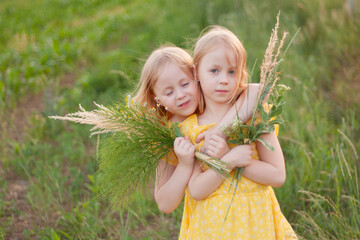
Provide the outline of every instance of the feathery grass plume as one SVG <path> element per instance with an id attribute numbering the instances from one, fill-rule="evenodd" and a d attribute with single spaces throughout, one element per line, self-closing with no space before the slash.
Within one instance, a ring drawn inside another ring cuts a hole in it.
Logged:
<path id="1" fill-rule="evenodd" d="M 142 105 L 132 102 L 129 95 L 126 100 L 127 104 L 116 104 L 109 107 L 105 107 L 95 103 L 98 109 L 87 111 L 80 106 L 80 111 L 74 113 L 68 114 L 63 117 L 57 116 L 49 116 L 53 119 L 70 121 L 82 124 L 93 125 L 91 136 L 107 133 L 101 143 L 99 149 L 99 160 L 98 158 L 99 169 L 96 173 L 96 181 L 100 190 L 101 195 L 110 202 L 113 207 L 124 207 L 133 199 L 135 191 L 145 187 L 150 181 L 156 170 L 157 165 L 161 159 L 167 159 L 167 155 L 173 148 L 173 143 L 176 137 L 182 136 L 178 123 L 171 123 L 167 117 L 163 116 L 159 113 L 160 109 L 151 109 L 145 104 Z M 227 164 L 217 159 L 210 158 L 210 157 L 197 151 L 195 155 L 198 159 L 213 169 L 225 178 L 230 177 L 230 171 Z"/>
<path id="2" fill-rule="evenodd" d="M 64 116 L 49 116 L 49 118 L 57 120 L 70 121 L 77 123 L 91 125 L 95 126 L 90 130 L 92 132 L 90 136 L 100 134 L 111 132 L 117 132 L 123 130 L 124 127 L 119 120 L 121 113 L 115 109 L 108 108 L 94 102 L 94 104 L 99 108 L 92 111 L 87 111 L 79 104 L 80 111 L 73 113 L 67 114 Z"/>

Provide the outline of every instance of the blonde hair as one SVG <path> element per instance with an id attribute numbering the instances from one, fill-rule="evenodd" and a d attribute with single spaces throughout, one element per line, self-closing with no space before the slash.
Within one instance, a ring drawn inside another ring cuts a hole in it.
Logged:
<path id="1" fill-rule="evenodd" d="M 153 89 L 156 82 L 164 66 L 169 62 L 175 64 L 193 79 L 193 60 L 190 54 L 181 48 L 171 45 L 167 44 L 160 47 L 152 52 L 146 61 L 143 67 L 139 83 L 137 87 L 137 92 L 133 100 L 141 104 L 145 103 L 151 108 L 156 107 L 155 95 Z M 167 112 L 163 106 L 160 106 L 160 113 L 168 116 L 172 113 Z"/>
<path id="2" fill-rule="evenodd" d="M 246 66 L 246 59 L 247 55 L 246 51 L 241 42 L 235 34 L 229 30 L 224 27 L 218 26 L 209 26 L 203 30 L 195 45 L 193 58 L 195 69 L 195 78 L 196 78 L 198 70 L 200 63 L 203 58 L 209 51 L 213 50 L 215 43 L 221 42 L 227 47 L 231 49 L 235 55 L 236 61 L 236 69 L 235 69 L 237 81 L 236 90 L 230 101 L 231 104 L 235 103 L 235 102 L 242 92 L 246 88 L 248 79 L 248 72 Z M 201 100 L 199 103 L 199 112 L 202 113 L 205 108 L 205 102 L 203 99 L 203 94 L 201 90 Z"/>

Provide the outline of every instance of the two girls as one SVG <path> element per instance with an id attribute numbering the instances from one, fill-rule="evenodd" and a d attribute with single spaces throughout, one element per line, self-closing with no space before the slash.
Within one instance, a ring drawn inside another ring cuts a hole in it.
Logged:
<path id="1" fill-rule="evenodd" d="M 171 47 L 162 48 L 152 53 L 144 67 L 141 78 L 140 89 L 135 99 L 140 102 L 148 101 L 149 107 L 159 104 L 165 111 L 171 121 L 182 121 L 181 130 L 184 135 L 189 137 L 175 139 L 174 149 L 177 159 L 173 156 L 168 156 L 167 163 L 161 160 L 158 166 L 155 187 L 155 198 L 162 212 L 170 212 L 178 206 L 185 191 L 185 204 L 179 239 L 249 239 L 296 239 L 296 235 L 281 212 L 273 190 L 270 186 L 281 186 L 285 180 L 285 166 L 281 148 L 275 132 L 262 136 L 275 147 L 273 153 L 260 144 L 235 146 L 231 150 L 224 139 L 214 134 L 209 136 L 206 150 L 206 154 L 220 159 L 228 163 L 233 167 L 245 167 L 244 176 L 240 183 L 223 229 L 221 229 L 225 215 L 233 193 L 230 189 L 230 184 L 212 170 L 204 168 L 195 161 L 194 154 L 196 136 L 217 124 L 221 126 L 231 120 L 237 111 L 246 113 L 247 105 L 253 106 L 256 98 L 256 90 L 252 92 L 250 87 L 249 99 L 245 94 L 247 87 L 246 52 L 238 38 L 229 30 L 219 27 L 215 27 L 209 31 L 198 40 L 194 52 L 194 65 L 191 57 L 183 50 Z M 235 109 L 234 105 L 241 105 L 240 110 Z M 242 120 L 247 121 L 248 112 Z M 200 149 L 201 143 L 196 147 Z"/>

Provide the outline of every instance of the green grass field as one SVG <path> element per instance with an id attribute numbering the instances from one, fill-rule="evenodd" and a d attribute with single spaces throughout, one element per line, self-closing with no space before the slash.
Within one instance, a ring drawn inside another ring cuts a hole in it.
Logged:
<path id="1" fill-rule="evenodd" d="M 248 53 L 248 67 L 256 66 L 251 81 L 257 82 L 261 62 L 277 13 L 281 10 L 280 29 L 294 35 L 300 27 L 299 33 L 289 50 L 281 69 L 283 82 L 291 87 L 283 116 L 287 122 L 281 126 L 279 138 L 286 158 L 287 180 L 283 187 L 275 190 L 283 212 L 301 239 L 360 239 L 360 162 L 359 157 L 360 115 L 360 3 L 349 0 L 256 1 L 186 0 L 177 3 L 163 0 L 148 1 L 134 0 L 85 1 L 77 0 L 2 0 L 0 4 L 0 211 L 0 239 L 177 239 L 182 213 L 182 206 L 169 215 L 161 214 L 153 199 L 151 191 L 138 193 L 135 201 L 125 210 L 110 209 L 107 203 L 97 197 L 98 192 L 92 176 L 96 169 L 96 137 L 89 138 L 90 127 L 47 119 L 48 115 L 63 115 L 77 110 L 79 102 L 87 109 L 94 108 L 93 101 L 104 105 L 124 99 L 137 83 L 143 62 L 151 51 L 163 43 L 170 42 L 190 50 L 194 40 L 204 27 L 213 24 L 226 26 L 240 37 Z"/>

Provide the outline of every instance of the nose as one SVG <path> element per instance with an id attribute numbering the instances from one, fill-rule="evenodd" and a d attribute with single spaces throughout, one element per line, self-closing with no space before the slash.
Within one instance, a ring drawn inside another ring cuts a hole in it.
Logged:
<path id="1" fill-rule="evenodd" d="M 228 76 L 225 74 L 224 74 L 220 76 L 219 83 L 222 85 L 227 85 L 229 83 Z"/>
<path id="2" fill-rule="evenodd" d="M 177 99 L 181 99 L 185 97 L 185 92 L 181 90 L 177 90 L 176 93 L 176 97 Z"/>

